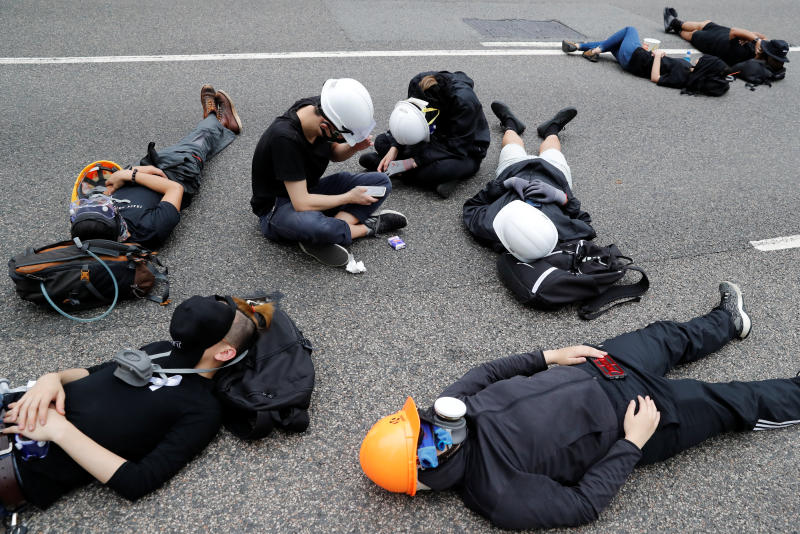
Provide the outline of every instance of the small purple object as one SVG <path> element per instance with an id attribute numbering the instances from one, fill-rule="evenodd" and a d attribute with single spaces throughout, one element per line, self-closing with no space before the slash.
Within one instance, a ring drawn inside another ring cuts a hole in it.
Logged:
<path id="1" fill-rule="evenodd" d="M 399 250 L 405 248 L 406 246 L 405 242 L 398 236 L 393 236 L 387 239 L 390 246 L 396 250 Z"/>

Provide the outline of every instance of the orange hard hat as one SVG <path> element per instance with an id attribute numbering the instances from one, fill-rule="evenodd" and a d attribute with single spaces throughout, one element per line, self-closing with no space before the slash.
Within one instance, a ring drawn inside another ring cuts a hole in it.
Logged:
<path id="1" fill-rule="evenodd" d="M 70 202 L 74 202 L 81 198 L 86 197 L 88 192 L 92 189 L 99 186 L 104 186 L 106 177 L 123 168 L 119 164 L 109 160 L 99 160 L 88 164 L 80 172 L 74 184 Z"/>
<path id="2" fill-rule="evenodd" d="M 414 400 L 408 396 L 402 410 L 381 419 L 375 423 L 363 440 L 360 451 L 360 462 L 363 472 L 375 483 L 386 490 L 398 493 L 404 492 L 412 496 L 417 492 L 417 447 L 420 428 L 420 420 Z"/>

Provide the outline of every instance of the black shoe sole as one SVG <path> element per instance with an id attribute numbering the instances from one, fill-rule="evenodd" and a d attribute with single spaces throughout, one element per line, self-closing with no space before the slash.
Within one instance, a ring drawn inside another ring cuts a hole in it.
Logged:
<path id="1" fill-rule="evenodd" d="M 347 265 L 350 255 L 346 248 L 340 245 L 334 244 L 316 245 L 299 243 L 300 249 L 305 253 L 314 258 L 321 263 L 329 266 L 340 267 Z"/>
<path id="2" fill-rule="evenodd" d="M 541 139 L 545 139 L 544 133 L 552 124 L 559 124 L 561 131 L 577 114 L 577 110 L 573 107 L 567 107 L 559 111 L 552 119 L 541 124 L 537 128 L 537 133 Z"/>

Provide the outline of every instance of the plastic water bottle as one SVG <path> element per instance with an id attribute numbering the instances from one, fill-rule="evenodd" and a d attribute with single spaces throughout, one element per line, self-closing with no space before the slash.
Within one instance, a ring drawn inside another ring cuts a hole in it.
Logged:
<path id="1" fill-rule="evenodd" d="M 691 63 L 691 50 L 687 50 L 685 55 L 684 58 L 687 62 Z"/>

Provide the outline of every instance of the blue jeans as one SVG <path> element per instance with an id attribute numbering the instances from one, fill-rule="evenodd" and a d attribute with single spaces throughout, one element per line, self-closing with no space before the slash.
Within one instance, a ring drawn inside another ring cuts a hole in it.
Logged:
<path id="1" fill-rule="evenodd" d="M 336 195 L 345 193 L 357 186 L 386 186 L 386 195 L 380 198 L 375 203 L 368 205 L 348 204 L 324 211 L 296 211 L 288 197 L 277 197 L 272 211 L 260 217 L 260 227 L 263 235 L 271 240 L 309 243 L 314 244 L 336 244 L 347 246 L 353 242 L 348 223 L 332 216 L 342 210 L 354 216 L 361 223 L 378 209 L 391 192 L 391 181 L 385 173 L 369 172 L 354 174 L 347 172 L 340 172 L 321 179 L 318 185 L 310 190 L 310 194 Z"/>
<path id="2" fill-rule="evenodd" d="M 641 43 L 638 32 L 634 27 L 627 26 L 615 33 L 604 41 L 590 42 L 583 43 L 579 45 L 579 50 L 590 50 L 599 46 L 603 52 L 611 52 L 615 57 L 623 69 L 627 69 L 630 60 L 635 49 L 641 46 Z"/>

